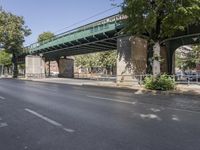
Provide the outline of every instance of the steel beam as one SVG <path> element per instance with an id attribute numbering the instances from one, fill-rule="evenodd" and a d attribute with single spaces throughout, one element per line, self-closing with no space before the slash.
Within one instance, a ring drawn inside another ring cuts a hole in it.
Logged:
<path id="1" fill-rule="evenodd" d="M 95 45 L 103 47 L 110 48 L 112 49 L 117 47 L 115 46 L 111 46 L 103 44 L 97 43 L 91 45 Z"/>
<path id="2" fill-rule="evenodd" d="M 77 47 L 79 47 L 87 45 L 98 42 L 96 41 L 93 41 L 93 42 L 81 44 L 79 45 L 75 45 L 70 47 L 58 49 L 47 52 L 46 52 L 42 54 L 50 53 L 59 52 L 57 51 L 65 50 Z M 104 39 L 97 41 L 100 42 L 102 42 L 106 40 L 106 41 L 109 40 L 114 40 L 115 42 L 114 38 L 110 38 L 108 39 Z M 116 38 L 116 37 L 115 36 L 115 38 Z"/>

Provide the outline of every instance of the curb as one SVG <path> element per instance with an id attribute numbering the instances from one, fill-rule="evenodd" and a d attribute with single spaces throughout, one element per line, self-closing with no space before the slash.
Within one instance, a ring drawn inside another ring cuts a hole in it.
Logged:
<path id="1" fill-rule="evenodd" d="M 145 89 L 144 87 L 137 87 L 139 88 L 133 87 L 117 86 L 99 85 L 101 84 L 94 85 L 96 84 L 87 84 L 83 83 L 79 84 L 67 83 L 51 82 L 47 81 L 38 81 L 27 79 L 17 79 L 23 81 L 39 82 L 41 83 L 56 84 L 69 85 L 80 86 L 101 88 L 114 89 L 124 90 L 128 91 L 127 90 L 131 92 L 136 91 L 134 92 L 139 92 L 140 94 L 144 94 L 161 95 L 181 95 L 196 96 L 200 96 L 200 93 L 198 93 L 191 91 L 182 91 L 178 90 L 170 91 L 161 91 Z"/>
<path id="2" fill-rule="evenodd" d="M 200 94 L 195 92 L 191 92 L 190 90 L 190 93 L 183 91 L 159 91 L 146 89 L 142 87 L 138 88 L 138 89 L 133 87 L 129 87 L 113 86 L 97 85 L 91 85 L 83 84 L 82 86 L 94 87 L 105 88 L 117 89 L 126 90 L 138 92 L 141 92 L 141 94 L 145 94 L 160 95 L 181 95 L 196 96 L 200 96 Z"/>

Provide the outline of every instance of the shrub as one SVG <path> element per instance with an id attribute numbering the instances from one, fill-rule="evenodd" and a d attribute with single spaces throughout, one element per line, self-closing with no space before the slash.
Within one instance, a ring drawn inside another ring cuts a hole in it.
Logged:
<path id="1" fill-rule="evenodd" d="M 175 81 L 169 76 L 168 76 L 165 74 L 159 76 L 153 77 L 155 76 L 146 77 L 144 80 L 144 82 L 145 88 L 153 90 L 170 90 L 174 89 L 175 85 Z"/>

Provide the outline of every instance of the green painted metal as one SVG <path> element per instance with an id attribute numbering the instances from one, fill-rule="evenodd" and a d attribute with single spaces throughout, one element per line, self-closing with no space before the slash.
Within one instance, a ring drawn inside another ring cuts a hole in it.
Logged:
<path id="1" fill-rule="evenodd" d="M 101 40 L 104 39 L 108 39 L 109 37 L 118 36 L 115 34 L 118 30 L 123 28 L 122 25 L 121 21 L 124 17 L 116 13 L 116 15 L 111 16 L 94 22 L 80 27 L 64 33 L 57 35 L 53 38 L 42 43 L 36 43 L 32 44 L 26 48 L 23 52 L 23 54 L 35 54 L 51 52 L 51 51 L 59 49 L 67 49 L 71 47 L 71 46 L 83 44 Z M 108 43 L 104 43 L 101 45 L 111 49 L 113 49 L 117 45 L 111 46 L 110 45 L 114 43 L 111 42 L 109 46 L 109 44 L 107 40 L 106 42 Z M 95 45 L 93 45 L 93 48 L 95 48 Z"/>

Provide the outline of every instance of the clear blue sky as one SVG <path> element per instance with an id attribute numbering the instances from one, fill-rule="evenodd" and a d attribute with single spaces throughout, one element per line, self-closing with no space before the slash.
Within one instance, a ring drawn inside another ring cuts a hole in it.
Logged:
<path id="1" fill-rule="evenodd" d="M 110 0 L 0 0 L 0 4 L 4 10 L 8 11 L 20 16 L 23 16 L 26 24 L 32 31 L 32 34 L 28 37 L 26 39 L 25 45 L 28 45 L 37 41 L 37 38 L 39 34 L 46 31 L 50 31 L 56 34 L 69 30 L 70 28 L 65 28 L 66 27 L 90 17 L 94 15 L 109 9 L 113 7 Z M 72 28 L 88 23 L 93 21 L 119 12 L 120 8 L 116 8 L 107 12 L 92 18 L 75 26 L 71 27 Z M 115 0 L 116 3 L 120 3 L 124 0 Z M 60 30 L 64 28 L 66 29 Z"/>

